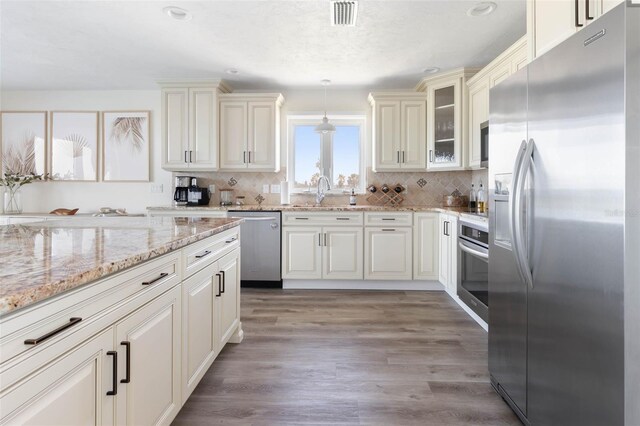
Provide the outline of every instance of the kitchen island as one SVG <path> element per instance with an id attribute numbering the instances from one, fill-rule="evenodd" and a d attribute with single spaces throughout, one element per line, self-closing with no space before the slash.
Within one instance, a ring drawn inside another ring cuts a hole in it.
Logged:
<path id="1" fill-rule="evenodd" d="M 231 218 L 92 218 L 0 226 L 0 423 L 115 424 L 169 424 L 226 343 L 239 343 L 243 337 L 240 315 L 240 220 Z"/>

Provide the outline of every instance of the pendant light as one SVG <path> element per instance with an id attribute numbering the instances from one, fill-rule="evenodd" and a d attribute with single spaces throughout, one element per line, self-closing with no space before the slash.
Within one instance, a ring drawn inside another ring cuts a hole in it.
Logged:
<path id="1" fill-rule="evenodd" d="M 327 100 L 327 86 L 332 82 L 326 79 L 321 81 L 321 83 L 324 87 L 324 116 L 322 120 L 322 123 L 315 127 L 315 132 L 324 134 L 331 133 L 335 132 L 336 130 L 335 126 L 329 122 L 326 112 Z"/>

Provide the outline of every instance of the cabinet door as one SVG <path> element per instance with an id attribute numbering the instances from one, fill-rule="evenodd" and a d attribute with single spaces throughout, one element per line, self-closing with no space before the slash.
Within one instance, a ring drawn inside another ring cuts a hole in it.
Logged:
<path id="1" fill-rule="evenodd" d="M 218 271 L 218 263 L 214 263 L 203 269 L 183 282 L 182 287 L 182 400 L 183 404 L 195 388 L 212 363 L 217 353 L 215 327 L 217 323 L 215 307 L 215 300 L 218 293 L 218 287 L 221 277 Z"/>
<path id="2" fill-rule="evenodd" d="M 181 286 L 177 286 L 136 311 L 116 325 L 116 335 L 119 348 L 119 374 L 121 379 L 126 380 L 127 360 L 129 358 L 129 382 L 120 384 L 118 388 L 117 401 L 117 425 L 144 425 L 169 424 L 180 409 L 182 400 L 180 391 L 181 375 Z"/>
<path id="3" fill-rule="evenodd" d="M 363 227 L 325 227 L 323 230 L 323 279 L 363 279 Z"/>
<path id="4" fill-rule="evenodd" d="M 491 73 L 489 77 L 490 81 L 489 87 L 492 88 L 499 84 L 501 82 L 508 78 L 511 74 L 511 60 L 505 60 L 502 64 L 498 65 Z"/>
<path id="5" fill-rule="evenodd" d="M 480 167 L 481 161 L 481 138 L 480 125 L 489 119 L 489 83 L 486 78 L 475 83 L 469 90 L 469 127 L 470 141 L 469 154 L 470 152 L 469 163 L 469 167 Z"/>
<path id="6" fill-rule="evenodd" d="M 283 241 L 282 266 L 283 278 L 294 279 L 322 279 L 322 227 L 283 227 Z"/>
<path id="7" fill-rule="evenodd" d="M 451 239 L 449 235 L 450 223 L 449 217 L 446 215 L 440 215 L 439 220 L 439 269 L 439 282 L 444 285 L 445 289 L 449 290 L 450 284 L 451 260 Z"/>
<path id="8" fill-rule="evenodd" d="M 227 343 L 239 325 L 240 317 L 240 249 L 236 249 L 219 260 L 219 268 L 221 276 L 221 280 L 219 293 L 220 295 L 217 299 L 219 308 L 218 311 L 218 352 Z"/>
<path id="9" fill-rule="evenodd" d="M 106 355 L 113 347 L 113 329 L 110 328 L 67 353 L 44 367 L 22 381 L 18 385 L 2 395 L 0 402 L 0 424 L 33 425 L 90 425 L 113 424 L 114 397 L 106 394 L 112 390 L 113 366 L 113 355 Z"/>
<path id="10" fill-rule="evenodd" d="M 365 267 L 364 278 L 369 279 L 392 280 L 412 280 L 412 228 L 365 228 Z"/>
<path id="11" fill-rule="evenodd" d="M 188 100 L 189 96 L 188 89 L 184 88 L 178 88 L 174 89 L 162 89 L 162 134 L 163 168 L 170 170 L 185 170 L 188 166 L 189 137 L 188 130 Z"/>
<path id="12" fill-rule="evenodd" d="M 414 279 L 419 280 L 438 280 L 439 246 L 439 236 L 438 232 L 439 222 L 439 213 L 416 213 L 414 216 L 414 260 L 413 264 L 414 270 Z"/>
<path id="13" fill-rule="evenodd" d="M 448 82 L 430 87 L 429 92 L 430 112 L 428 126 L 429 131 L 428 142 L 428 161 L 427 166 L 428 170 L 449 169 L 457 169 L 462 167 L 461 124 L 461 78 L 456 78 Z"/>
<path id="14" fill-rule="evenodd" d="M 450 294 L 457 294 L 458 268 L 458 236 L 457 226 L 458 220 L 456 216 L 451 216 L 448 218 L 449 222 L 448 230 L 449 236 L 449 267 L 450 265 L 448 286 Z"/>
<path id="15" fill-rule="evenodd" d="M 248 147 L 247 160 L 249 169 L 257 169 L 271 171 L 276 171 L 277 153 L 276 145 L 280 142 L 276 140 L 276 126 L 280 124 L 276 122 L 276 105 L 272 102 L 248 102 Z"/>
<path id="16" fill-rule="evenodd" d="M 527 8 L 533 13 L 528 13 L 529 26 L 533 30 L 528 32 L 533 37 L 534 49 L 534 57 L 538 57 L 573 34 L 577 31 L 576 20 L 575 0 L 557 0 L 553 1 L 543 0 L 528 0 L 530 3 Z M 584 15 L 581 8 L 578 12 L 578 19 L 581 24 L 585 23 Z M 578 4 L 582 8 L 582 0 L 578 0 Z"/>
<path id="17" fill-rule="evenodd" d="M 400 169 L 400 164 L 401 146 L 400 141 L 401 137 L 400 108 L 400 101 L 378 101 L 375 106 L 375 126 L 374 133 L 375 167 L 376 171 Z"/>
<path id="18" fill-rule="evenodd" d="M 401 168 L 416 169 L 426 169 L 426 102 L 422 101 L 401 101 L 401 108 Z"/>
<path id="19" fill-rule="evenodd" d="M 220 169 L 247 169 L 247 103 L 239 101 L 220 101 Z"/>
<path id="20" fill-rule="evenodd" d="M 218 166 L 218 161 L 217 154 L 218 150 L 217 141 L 217 89 L 207 88 L 195 88 L 189 90 L 189 99 L 190 103 L 189 114 L 190 123 L 189 140 L 189 163 L 191 168 L 210 170 L 215 170 Z"/>

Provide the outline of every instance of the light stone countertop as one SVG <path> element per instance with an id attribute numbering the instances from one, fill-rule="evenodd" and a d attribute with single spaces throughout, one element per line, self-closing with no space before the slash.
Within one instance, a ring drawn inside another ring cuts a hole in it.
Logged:
<path id="1" fill-rule="evenodd" d="M 0 226 L 0 316 L 123 270 L 239 225 L 243 219 L 222 218 L 120 217 L 108 218 L 78 218 L 72 221 L 45 221 L 26 224 Z"/>
<path id="2" fill-rule="evenodd" d="M 427 212 L 432 211 L 458 214 L 463 213 L 469 214 L 467 208 L 461 207 L 419 206 L 409 206 L 389 207 L 383 206 L 361 205 L 352 206 L 346 205 L 323 205 L 319 206 L 313 205 L 292 204 L 290 205 L 247 205 L 239 206 L 235 205 L 222 207 L 223 206 L 159 206 L 147 207 L 147 212 L 180 211 L 190 212 L 205 211 L 279 211 L 286 212 L 290 211 L 295 212 L 305 211 L 312 212 L 330 211 L 377 212 Z"/>

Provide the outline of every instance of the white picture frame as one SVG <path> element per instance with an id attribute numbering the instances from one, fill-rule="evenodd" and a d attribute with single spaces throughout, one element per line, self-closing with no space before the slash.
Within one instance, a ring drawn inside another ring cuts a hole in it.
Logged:
<path id="1" fill-rule="evenodd" d="M 23 175 L 35 174 L 42 175 L 47 172 L 47 131 L 47 111 L 1 111 L 0 116 L 0 170 L 2 174 L 9 173 Z"/>
<path id="2" fill-rule="evenodd" d="M 150 127 L 151 111 L 103 111 L 102 116 L 103 131 L 102 146 L 102 180 L 106 182 L 150 182 Z"/>
<path id="3" fill-rule="evenodd" d="M 99 128 L 99 111 L 51 111 L 50 116 L 50 171 L 52 179 L 66 181 L 98 181 Z"/>

